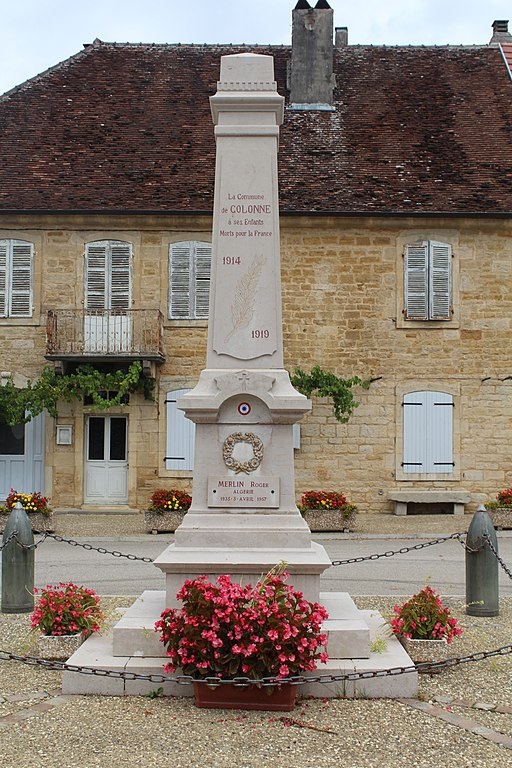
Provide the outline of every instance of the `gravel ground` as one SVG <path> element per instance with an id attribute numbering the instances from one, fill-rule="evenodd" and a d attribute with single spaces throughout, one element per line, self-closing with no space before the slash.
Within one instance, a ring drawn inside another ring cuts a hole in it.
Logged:
<path id="1" fill-rule="evenodd" d="M 432 675 L 421 675 L 417 705 L 428 709 L 420 712 L 408 703 L 389 700 L 301 700 L 293 713 L 251 712 L 197 709 L 189 698 L 61 696 L 59 673 L 14 662 L 0 661 L 0 764 L 27 768 L 60 768 L 104 766 L 113 760 L 126 767 L 163 765 L 192 768 L 207 765 L 223 768 L 297 768 L 343 765 L 347 768 L 406 765 L 430 768 L 442 762 L 443 768 L 512 768 L 512 654 L 463 665 Z M 464 627 L 464 634 L 452 644 L 453 655 L 461 656 L 510 644 L 512 635 L 512 598 L 502 599 L 498 618 L 467 617 L 461 604 L 450 598 L 450 605 Z M 397 518 L 393 516 L 372 517 L 360 515 L 361 533 L 412 535 L 427 531 L 427 535 L 465 530 L 472 517 L 437 516 Z M 61 515 L 56 531 L 66 536 L 133 535 L 143 533 L 142 516 Z M 0 647 L 21 654 L 33 652 L 34 639 L 29 629 L 28 615 L 0 614 Z M 367 596 L 354 598 L 361 608 L 376 609 L 388 616 L 398 597 Z M 133 597 L 115 597 L 102 600 L 112 624 L 119 618 L 118 609 L 131 604 Z"/>

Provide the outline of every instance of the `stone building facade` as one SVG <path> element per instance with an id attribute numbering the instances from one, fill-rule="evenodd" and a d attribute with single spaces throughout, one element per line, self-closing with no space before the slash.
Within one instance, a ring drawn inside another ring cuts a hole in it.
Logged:
<path id="1" fill-rule="evenodd" d="M 346 35 L 336 34 L 343 47 L 332 46 L 334 90 L 322 86 L 319 102 L 286 73 L 293 47 L 257 48 L 274 57 L 278 87 L 288 100 L 280 147 L 281 253 L 285 366 L 291 371 L 319 366 L 346 378 L 356 375 L 372 383 L 356 392 L 360 404 L 346 425 L 337 422 L 327 400 L 313 398 L 313 410 L 302 422 L 296 450 L 297 499 L 304 490 L 342 490 L 363 512 L 390 513 L 401 494 L 448 511 L 462 498 L 468 512 L 512 482 L 509 436 L 512 425 L 512 149 L 509 136 L 512 113 L 508 31 L 502 21 L 489 46 L 389 49 L 346 45 Z M 214 142 L 207 97 L 214 92 L 220 56 L 236 49 L 217 46 L 133 46 L 94 42 L 78 55 L 1 97 L 0 242 L 0 384 L 34 382 L 47 364 L 65 372 L 84 361 L 100 367 L 123 367 L 137 358 L 156 380 L 154 401 L 132 393 L 128 403 L 100 413 L 84 402 L 59 403 L 57 419 L 43 414 L 24 427 L 0 427 L 0 499 L 11 488 L 45 491 L 56 508 L 146 507 L 151 490 L 160 487 L 190 488 L 193 469 L 190 429 L 174 406 L 176 393 L 194 386 L 205 361 L 207 322 L 205 271 L 211 242 Z M 333 40 L 332 12 L 324 1 L 314 10 L 301 0 L 293 14 L 296 62 L 307 21 L 321 17 L 318 34 Z M 80 331 L 61 354 L 50 347 L 53 333 L 71 318 Z M 151 331 L 159 340 L 143 348 L 138 342 Z"/>

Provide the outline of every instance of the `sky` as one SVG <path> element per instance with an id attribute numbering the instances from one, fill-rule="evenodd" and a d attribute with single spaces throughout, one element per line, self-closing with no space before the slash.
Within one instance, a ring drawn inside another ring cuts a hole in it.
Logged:
<path id="1" fill-rule="evenodd" d="M 96 38 L 110 42 L 291 44 L 291 13 L 298 0 L 0 0 L 0 94 L 70 57 Z M 349 44 L 404 45 L 487 44 L 491 38 L 493 20 L 510 19 L 512 32 L 512 0 L 328 0 L 334 11 L 334 26 L 348 26 Z M 309 0 L 313 7 L 317 0 Z"/>

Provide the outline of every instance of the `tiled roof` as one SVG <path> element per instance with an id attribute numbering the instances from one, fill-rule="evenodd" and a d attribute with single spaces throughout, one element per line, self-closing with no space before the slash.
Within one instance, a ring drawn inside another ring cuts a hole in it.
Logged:
<path id="1" fill-rule="evenodd" d="M 334 112 L 286 111 L 281 134 L 279 158 L 280 203 L 282 212 L 438 212 L 459 213 L 512 212 L 512 84 L 499 47 L 384 47 L 348 46 L 335 50 L 336 91 Z M 249 50 L 274 55 L 279 91 L 286 95 L 286 67 L 292 51 L 289 47 L 263 47 L 111 44 L 97 41 L 72 58 L 0 97 L 0 210 L 212 211 L 215 145 L 208 97 L 216 91 L 221 55 Z"/>

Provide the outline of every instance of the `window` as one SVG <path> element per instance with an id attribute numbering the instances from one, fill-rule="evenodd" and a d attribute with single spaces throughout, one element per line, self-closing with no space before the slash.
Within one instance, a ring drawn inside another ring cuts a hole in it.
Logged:
<path id="1" fill-rule="evenodd" d="M 184 412 L 177 408 L 177 400 L 189 392 L 189 389 L 181 389 L 167 392 L 166 403 L 166 445 L 165 468 L 169 470 L 192 470 L 194 466 L 194 456 L 195 424 L 185 416 Z"/>
<path id="2" fill-rule="evenodd" d="M 171 245 L 169 251 L 169 304 L 168 315 L 170 319 L 208 319 L 210 273 L 211 261 L 211 243 L 191 241 L 178 242 Z"/>
<path id="3" fill-rule="evenodd" d="M 454 400 L 452 395 L 444 392 L 430 391 L 417 391 L 404 394 L 402 402 L 403 414 L 403 450 L 402 469 L 403 473 L 440 474 L 453 474 L 455 465 L 453 456 L 453 418 Z"/>
<path id="4" fill-rule="evenodd" d="M 132 247 L 130 243 L 118 241 L 97 241 L 86 244 L 85 294 L 86 310 L 126 310 L 130 308 L 131 302 L 131 265 Z"/>
<path id="5" fill-rule="evenodd" d="M 433 241 L 425 241 L 407 245 L 404 254 L 404 319 L 409 320 L 450 320 L 452 316 L 452 250 L 449 244 Z"/>
<path id="6" fill-rule="evenodd" d="M 33 309 L 33 271 L 34 247 L 32 243 L 19 240 L 0 240 L 0 317 L 31 317 Z"/>

